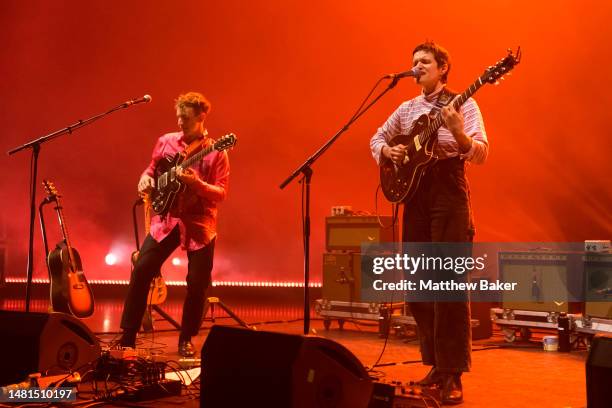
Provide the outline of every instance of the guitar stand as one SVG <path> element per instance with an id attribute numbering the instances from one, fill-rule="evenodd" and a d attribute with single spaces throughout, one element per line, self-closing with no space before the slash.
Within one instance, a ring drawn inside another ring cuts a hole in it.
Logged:
<path id="1" fill-rule="evenodd" d="M 178 330 L 182 330 L 180 324 L 174 319 L 158 305 L 147 305 L 142 321 L 142 327 L 144 331 L 148 333 L 153 332 L 154 329 L 153 325 L 154 321 L 152 313 L 154 311 L 156 312 Z M 144 202 L 142 198 L 138 198 L 135 202 L 132 208 L 132 213 L 134 232 L 136 244 L 136 248 L 140 250 L 140 244 L 138 230 L 138 218 L 137 220 L 136 210 L 138 206 L 143 204 Z"/>
<path id="2" fill-rule="evenodd" d="M 223 310 L 233 319 L 239 324 L 243 327 L 251 329 L 255 329 L 240 318 L 217 297 L 208 297 L 206 301 L 204 310 L 203 315 L 203 320 L 205 320 L 208 311 L 210 308 L 210 319 L 212 323 L 215 323 L 214 310 L 215 312 L 215 305 L 216 305 Z"/>
<path id="3" fill-rule="evenodd" d="M 154 331 L 153 322 L 154 324 L 153 311 L 154 311 L 167 321 L 178 330 L 181 331 L 181 325 L 175 320 L 166 312 L 158 305 L 148 305 L 145 311 L 142 322 L 142 327 L 145 332 L 149 333 Z"/>

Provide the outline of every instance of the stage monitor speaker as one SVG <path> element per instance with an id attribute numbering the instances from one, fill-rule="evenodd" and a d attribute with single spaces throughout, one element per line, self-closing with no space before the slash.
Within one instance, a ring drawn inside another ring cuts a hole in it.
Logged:
<path id="1" fill-rule="evenodd" d="M 201 407 L 210 408 L 254 407 L 331 408 L 352 408 L 367 407 L 372 393 L 373 385 L 367 373 L 357 358 L 343 346 L 328 339 L 219 326 L 213 326 L 202 349 L 202 362 L 203 372 L 201 392 Z"/>
<path id="2" fill-rule="evenodd" d="M 603 335 L 598 333 L 592 340 L 591 345 L 586 364 L 587 402 L 587 408 L 605 408 L 610 407 L 611 396 L 610 395 L 610 387 L 612 384 L 612 334 Z"/>
<path id="3" fill-rule="evenodd" d="M 81 370 L 100 356 L 100 349 L 99 342 L 90 330 L 80 321 L 73 316 L 62 313 L 29 313 L 14 311 L 0 311 L 0 378 L 0 385 L 12 384 L 24 381 L 30 373 L 53 374 L 58 374 Z"/>

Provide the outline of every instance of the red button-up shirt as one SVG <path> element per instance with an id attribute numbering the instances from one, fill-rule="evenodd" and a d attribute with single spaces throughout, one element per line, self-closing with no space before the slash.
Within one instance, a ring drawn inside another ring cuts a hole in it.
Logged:
<path id="1" fill-rule="evenodd" d="M 217 211 L 217 203 L 224 200 L 227 193 L 230 167 L 227 152 L 214 150 L 190 168 L 199 176 L 199 182 L 187 186 L 184 192 L 180 193 L 170 211 L 165 216 L 155 215 L 151 218 L 150 235 L 158 242 L 164 239 L 178 224 L 180 232 L 181 248 L 190 251 L 195 251 L 205 246 L 216 237 Z M 173 157 L 179 152 L 183 152 L 188 145 L 184 140 L 183 132 L 167 133 L 159 138 L 153 151 L 151 162 L 143 173 L 156 178 L 155 170 L 160 160 Z M 211 138 L 205 138 L 206 134 L 200 139 L 204 141 L 205 147 L 214 142 Z"/>

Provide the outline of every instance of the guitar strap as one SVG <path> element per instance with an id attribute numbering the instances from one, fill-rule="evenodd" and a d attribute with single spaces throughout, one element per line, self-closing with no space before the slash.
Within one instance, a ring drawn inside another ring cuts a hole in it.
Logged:
<path id="1" fill-rule="evenodd" d="M 206 139 L 196 139 L 187 146 L 184 151 L 185 157 L 185 158 L 189 158 L 190 157 L 194 154 L 198 152 L 203 148 L 206 143 L 205 142 Z"/>
<path id="2" fill-rule="evenodd" d="M 442 108 L 450 103 L 457 94 L 447 89 L 446 85 L 440 93 L 432 109 L 428 115 L 431 119 L 435 119 L 435 118 Z"/>

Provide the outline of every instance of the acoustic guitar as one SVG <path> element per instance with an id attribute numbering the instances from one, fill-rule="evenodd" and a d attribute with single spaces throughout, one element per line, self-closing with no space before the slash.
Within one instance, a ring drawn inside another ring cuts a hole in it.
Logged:
<path id="1" fill-rule="evenodd" d="M 69 237 L 61 203 L 61 197 L 52 181 L 43 180 L 43 185 L 48 196 L 48 200 L 56 203 L 55 209 L 58 217 L 63 238 L 48 255 L 47 262 L 50 278 L 51 305 L 53 310 L 71 314 L 79 318 L 90 317 L 94 312 L 94 300 L 93 295 L 83 272 L 81 258 L 77 250 L 72 245 Z"/>

